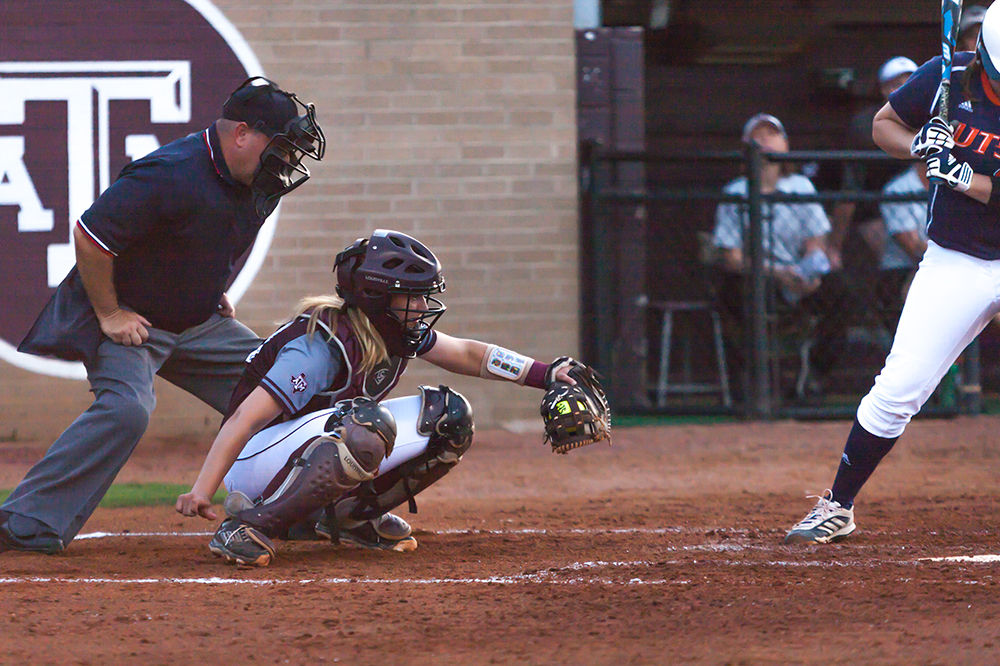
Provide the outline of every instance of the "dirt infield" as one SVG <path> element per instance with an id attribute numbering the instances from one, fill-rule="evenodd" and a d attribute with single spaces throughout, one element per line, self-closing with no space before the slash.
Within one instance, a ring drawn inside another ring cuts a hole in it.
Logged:
<path id="1" fill-rule="evenodd" d="M 829 486 L 849 423 L 789 423 L 619 429 L 614 448 L 594 446 L 564 457 L 549 454 L 536 438 L 494 431 L 481 433 L 458 469 L 421 497 L 413 522 L 421 546 L 413 554 L 375 553 L 316 542 L 283 543 L 274 566 L 264 570 L 227 567 L 207 552 L 207 521 L 182 518 L 167 508 L 98 511 L 66 553 L 50 557 L 11 553 L 0 554 L 1 662 L 46 663 L 307 663 L 730 663 L 997 663 L 1000 659 L 1000 563 L 988 561 L 931 561 L 924 558 L 999 555 L 1000 495 L 995 489 L 1000 463 L 996 417 L 915 422 L 862 495 L 856 536 L 840 546 L 787 548 L 780 543 L 785 529 L 812 506 L 804 495 Z M 206 442 L 146 441 L 119 479 L 189 482 L 197 471 Z M 0 486 L 12 487 L 44 445 L 0 443 Z"/>

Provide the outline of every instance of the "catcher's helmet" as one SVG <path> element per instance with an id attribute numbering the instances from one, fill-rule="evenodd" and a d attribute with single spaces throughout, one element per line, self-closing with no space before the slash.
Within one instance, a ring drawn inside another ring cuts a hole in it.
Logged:
<path id="1" fill-rule="evenodd" d="M 446 309 L 443 303 L 431 295 L 445 291 L 441 264 L 432 252 L 421 242 L 403 233 L 390 230 L 376 230 L 369 239 L 358 239 L 337 256 L 334 268 L 337 278 L 337 292 L 348 306 L 356 307 L 365 313 L 383 339 L 391 356 L 413 357 L 433 326 Z M 392 307 L 392 297 L 397 294 L 407 295 L 405 307 Z M 426 309 L 418 306 L 420 297 L 426 299 Z"/>
<path id="2" fill-rule="evenodd" d="M 277 205 L 279 199 L 305 182 L 311 176 L 308 168 L 301 161 L 306 156 L 318 161 L 324 157 L 326 143 L 324 134 L 316 119 L 314 104 L 302 102 L 295 94 L 281 90 L 273 81 L 257 75 L 246 80 L 232 93 L 223 106 L 223 118 L 245 122 L 252 128 L 270 137 L 270 141 L 261 153 L 260 160 L 251 182 L 257 213 L 262 217 L 268 216 Z"/>

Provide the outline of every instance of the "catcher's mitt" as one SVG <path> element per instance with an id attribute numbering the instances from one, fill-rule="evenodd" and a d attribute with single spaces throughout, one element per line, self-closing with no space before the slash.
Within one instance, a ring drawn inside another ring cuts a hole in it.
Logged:
<path id="1" fill-rule="evenodd" d="M 553 452 L 563 454 L 569 451 L 604 439 L 611 440 L 611 415 L 605 392 L 594 370 L 568 357 L 560 357 L 550 365 L 546 375 L 546 391 L 541 403 L 540 412 L 545 426 L 545 441 L 551 444 Z M 575 385 L 555 380 L 556 371 L 567 366 L 569 376 L 576 381 Z"/>

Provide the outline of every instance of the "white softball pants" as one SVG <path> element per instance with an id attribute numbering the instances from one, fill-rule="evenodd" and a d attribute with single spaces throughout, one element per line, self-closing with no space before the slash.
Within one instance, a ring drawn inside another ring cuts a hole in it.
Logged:
<path id="1" fill-rule="evenodd" d="M 334 408 L 309 413 L 297 419 L 264 429 L 251 438 L 224 479 L 224 484 L 228 492 L 241 491 L 252 499 L 260 496 L 271 481 L 285 465 L 294 451 L 309 439 L 324 433 L 324 426 Z M 418 434 L 416 429 L 421 407 L 421 396 L 417 395 L 386 400 L 380 403 L 389 409 L 396 421 L 397 434 L 392 454 L 381 463 L 378 474 L 382 474 L 426 451 L 428 437 Z"/>
<path id="2" fill-rule="evenodd" d="M 871 434 L 888 438 L 898 437 L 912 418 L 921 408 L 960 354 L 979 334 L 1000 309 L 1000 260 L 985 260 L 939 246 L 931 241 L 915 275 L 904 305 L 890 353 L 870 392 L 861 402 L 857 414 L 859 423 Z"/>

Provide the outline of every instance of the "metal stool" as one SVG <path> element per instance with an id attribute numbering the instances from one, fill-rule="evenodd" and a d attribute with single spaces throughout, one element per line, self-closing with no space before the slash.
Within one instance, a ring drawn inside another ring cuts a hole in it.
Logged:
<path id="1" fill-rule="evenodd" d="M 656 402 L 658 407 L 665 407 L 668 394 L 673 393 L 695 394 L 700 393 L 719 393 L 724 406 L 728 408 L 732 405 L 720 316 L 714 305 L 707 301 L 654 301 L 649 303 L 648 307 L 661 313 L 661 324 L 659 369 L 656 387 Z M 713 332 L 718 374 L 718 383 L 693 383 L 689 381 L 671 384 L 669 380 L 670 358 L 674 317 L 683 314 L 695 315 L 699 313 L 707 314 L 711 321 Z"/>

